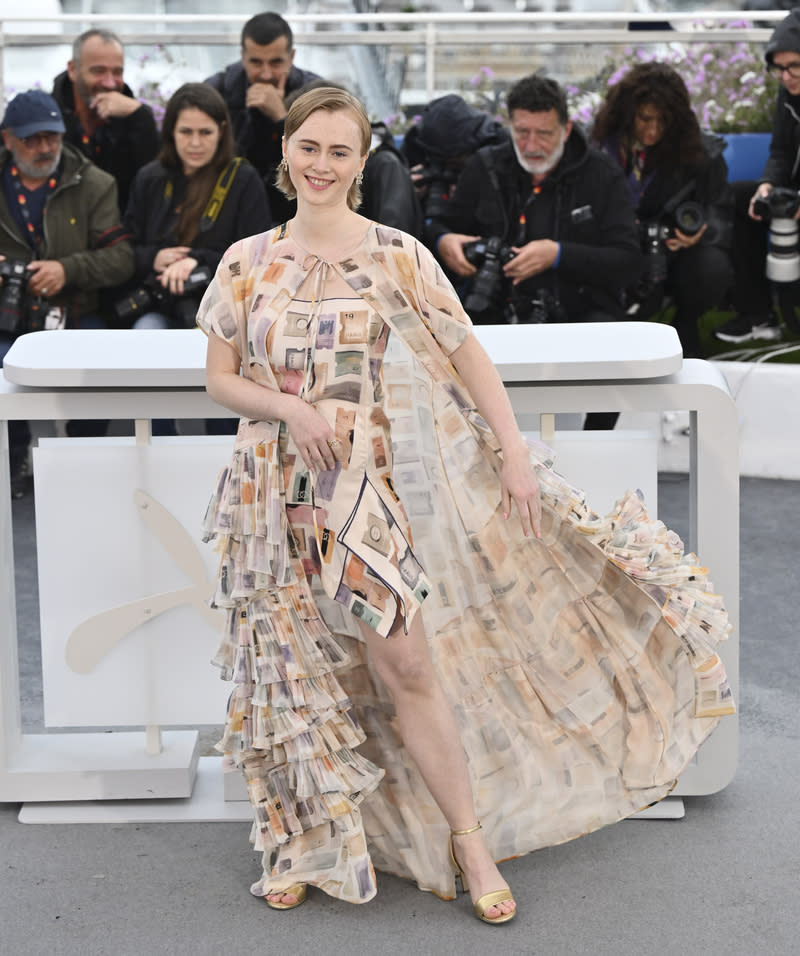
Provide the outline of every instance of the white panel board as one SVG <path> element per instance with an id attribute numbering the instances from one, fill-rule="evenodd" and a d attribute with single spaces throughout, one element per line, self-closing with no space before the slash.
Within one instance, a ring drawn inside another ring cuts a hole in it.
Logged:
<path id="1" fill-rule="evenodd" d="M 34 454 L 45 721 L 47 726 L 79 726 L 220 723 L 229 689 L 209 662 L 217 647 L 225 615 L 209 609 L 205 603 L 212 593 L 218 557 L 201 539 L 200 525 L 219 469 L 230 457 L 232 437 L 153 438 L 153 445 L 136 444 L 132 438 L 56 439 L 43 441 Z"/>

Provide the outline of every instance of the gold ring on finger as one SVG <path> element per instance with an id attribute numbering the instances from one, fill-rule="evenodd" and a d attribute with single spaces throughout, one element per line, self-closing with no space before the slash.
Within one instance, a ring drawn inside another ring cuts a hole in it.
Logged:
<path id="1" fill-rule="evenodd" d="M 337 447 L 341 444 L 340 440 L 336 438 L 328 440 L 327 441 L 327 445 L 331 448 Z"/>

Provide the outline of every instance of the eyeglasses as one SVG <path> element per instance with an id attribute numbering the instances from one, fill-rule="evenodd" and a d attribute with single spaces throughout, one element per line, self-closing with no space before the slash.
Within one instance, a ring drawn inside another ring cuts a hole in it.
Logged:
<path id="1" fill-rule="evenodd" d="M 767 71 L 772 74 L 780 77 L 784 73 L 788 73 L 789 76 L 794 79 L 800 79 L 800 61 L 794 61 L 794 62 L 784 65 L 773 62 L 767 66 Z"/>
<path id="2" fill-rule="evenodd" d="M 31 149 L 37 148 L 41 144 L 47 147 L 53 146 L 60 142 L 62 137 L 61 133 L 47 131 L 36 133 L 26 137 L 20 137 L 19 140 L 26 148 Z"/>

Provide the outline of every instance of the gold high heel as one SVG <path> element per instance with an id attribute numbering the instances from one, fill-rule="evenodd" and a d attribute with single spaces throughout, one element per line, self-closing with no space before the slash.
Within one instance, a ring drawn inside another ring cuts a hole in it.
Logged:
<path id="1" fill-rule="evenodd" d="M 280 893 L 283 895 L 292 895 L 296 897 L 296 901 L 292 903 L 278 902 L 271 901 L 267 899 L 265 894 L 265 901 L 270 908 L 278 910 L 287 910 L 295 908 L 303 903 L 306 898 L 306 884 L 298 883 L 281 890 L 270 891 L 274 894 Z"/>
<path id="2" fill-rule="evenodd" d="M 509 913 L 505 913 L 493 918 L 486 916 L 486 910 L 503 902 L 515 902 L 510 888 L 486 893 L 473 903 L 473 909 L 476 916 L 481 920 L 491 924 L 500 924 L 510 921 L 516 914 L 516 908 Z M 466 877 L 457 860 L 454 851 L 453 837 L 472 833 L 483 828 L 479 821 L 476 826 L 466 829 L 450 831 L 449 846 L 450 858 L 462 887 L 462 891 L 466 893 L 469 889 Z"/>

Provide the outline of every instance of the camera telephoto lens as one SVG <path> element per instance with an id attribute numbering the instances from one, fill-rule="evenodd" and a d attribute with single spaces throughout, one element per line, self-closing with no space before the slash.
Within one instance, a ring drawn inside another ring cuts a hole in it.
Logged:
<path id="1" fill-rule="evenodd" d="M 769 239 L 769 250 L 766 261 L 766 275 L 772 281 L 782 283 L 791 283 L 800 279 L 800 255 L 798 251 L 798 222 L 792 218 L 782 218 L 774 218 L 770 224 Z"/>

